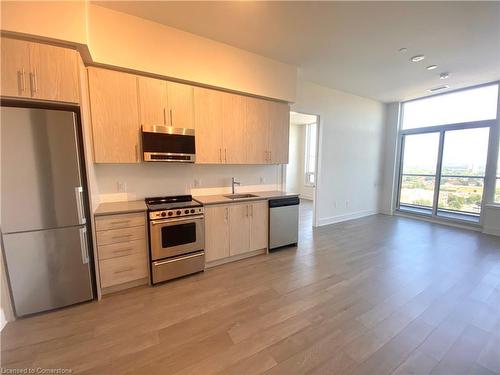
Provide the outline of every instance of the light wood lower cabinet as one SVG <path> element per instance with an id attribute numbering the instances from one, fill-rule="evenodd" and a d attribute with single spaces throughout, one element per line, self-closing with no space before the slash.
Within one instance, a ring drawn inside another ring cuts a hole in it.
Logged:
<path id="1" fill-rule="evenodd" d="M 235 257 L 258 250 L 267 249 L 268 229 L 268 211 L 267 200 L 242 203 L 235 203 L 224 205 L 205 206 L 205 244 L 206 262 L 222 261 L 226 258 Z"/>
<path id="2" fill-rule="evenodd" d="M 232 204 L 230 207 L 229 221 L 230 237 L 230 256 L 241 254 L 250 251 L 250 204 Z"/>
<path id="3" fill-rule="evenodd" d="M 205 209 L 205 259 L 207 263 L 224 258 L 229 257 L 229 206 L 207 206 Z"/>
<path id="4" fill-rule="evenodd" d="M 99 273 L 101 288 L 113 288 L 120 289 L 120 285 L 127 285 L 127 283 L 138 282 L 138 284 L 146 284 L 148 275 L 148 262 L 146 232 L 146 222 L 145 213 L 133 213 L 131 214 L 124 214 L 101 216 L 96 217 L 97 242 L 99 265 Z"/>

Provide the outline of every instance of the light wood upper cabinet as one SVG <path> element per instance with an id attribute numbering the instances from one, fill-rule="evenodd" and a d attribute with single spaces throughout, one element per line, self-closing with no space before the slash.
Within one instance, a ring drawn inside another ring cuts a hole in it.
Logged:
<path id="1" fill-rule="evenodd" d="M 264 164 L 268 163 L 268 147 L 269 115 L 269 108 L 267 102 L 260 99 L 247 97 L 246 100 L 246 124 L 245 133 L 246 140 L 245 144 L 246 148 L 246 160 L 248 164 Z"/>
<path id="2" fill-rule="evenodd" d="M 269 108 L 269 144 L 268 148 L 269 152 L 268 162 L 274 164 L 287 164 L 289 160 L 289 130 L 290 126 L 289 117 L 289 106 L 287 103 L 273 102 L 268 102 Z"/>
<path id="3" fill-rule="evenodd" d="M 79 103 L 79 98 L 78 56 L 77 51 L 65 48 L 42 44 L 34 43 L 30 43 L 31 86 L 32 96 L 39 99 Z"/>
<path id="4" fill-rule="evenodd" d="M 1 38 L 1 96 L 22 97 L 31 97 L 31 89 L 29 85 L 30 68 L 29 59 L 29 43 L 24 41 L 7 38 Z"/>
<path id="5" fill-rule="evenodd" d="M 8 38 L 2 38 L 1 62 L 2 66 L 1 95 L 5 96 L 29 98 L 64 102 L 79 103 L 79 97 L 78 54 L 76 50 L 44 44 L 30 42 Z"/>
<path id="6" fill-rule="evenodd" d="M 222 163 L 223 136 L 222 123 L 221 119 L 223 115 L 223 102 L 221 93 L 217 91 L 213 90 L 195 87 L 194 90 L 194 100 L 196 155 L 196 163 L 202 163 L 215 164 Z"/>
<path id="7" fill-rule="evenodd" d="M 247 141 L 246 118 L 245 113 L 246 115 L 245 97 L 230 93 L 221 93 L 223 100 L 222 126 L 223 130 L 223 162 L 229 164 L 245 164 L 247 161 L 247 149 L 246 145 Z"/>
<path id="8" fill-rule="evenodd" d="M 88 72 L 94 150 L 94 159 L 96 163 L 135 163 L 141 161 L 139 144 L 140 132 L 138 109 L 137 86 L 136 76 L 111 70 L 89 67 Z"/>
<path id="9" fill-rule="evenodd" d="M 229 218 L 230 222 L 229 228 L 230 230 L 230 256 L 241 254 L 250 251 L 250 207 L 246 204 L 230 204 Z"/>
<path id="10" fill-rule="evenodd" d="M 268 214 L 269 210 L 267 201 L 261 201 L 250 204 L 250 246 L 249 251 L 259 250 L 268 247 Z"/>
<path id="11" fill-rule="evenodd" d="M 140 76 L 137 78 L 138 84 L 139 108 L 139 115 L 140 125 L 161 125 L 170 126 L 170 114 L 167 115 L 168 110 L 167 95 L 167 83 L 163 80 Z"/>
<path id="12" fill-rule="evenodd" d="M 168 112 L 167 114 L 170 119 L 168 122 L 174 127 L 179 128 L 195 128 L 194 117 L 194 106 L 193 102 L 194 90 L 193 86 L 172 82 L 166 82 L 168 106 Z"/>
<path id="13" fill-rule="evenodd" d="M 224 258 L 229 257 L 229 206 L 209 206 L 205 208 L 205 255 L 206 263 Z"/>

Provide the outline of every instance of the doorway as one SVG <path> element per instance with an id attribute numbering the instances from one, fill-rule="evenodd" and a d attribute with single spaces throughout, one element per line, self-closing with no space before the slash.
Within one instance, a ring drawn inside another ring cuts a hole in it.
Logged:
<path id="1" fill-rule="evenodd" d="M 315 115 L 295 112 L 291 111 L 290 116 L 289 162 L 286 167 L 285 180 L 285 189 L 287 192 L 298 193 L 301 199 L 300 222 L 301 227 L 310 227 L 315 226 L 315 210 L 316 188 L 318 177 L 318 156 L 319 134 L 319 117 Z"/>

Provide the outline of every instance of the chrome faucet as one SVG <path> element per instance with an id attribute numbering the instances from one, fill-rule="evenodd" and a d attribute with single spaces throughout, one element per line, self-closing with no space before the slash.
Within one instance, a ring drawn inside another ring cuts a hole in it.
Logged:
<path id="1" fill-rule="evenodd" d="M 240 185 L 242 184 L 239 182 L 235 181 L 235 179 L 236 178 L 232 177 L 232 193 L 234 196 L 235 192 L 235 185 L 241 186 Z"/>

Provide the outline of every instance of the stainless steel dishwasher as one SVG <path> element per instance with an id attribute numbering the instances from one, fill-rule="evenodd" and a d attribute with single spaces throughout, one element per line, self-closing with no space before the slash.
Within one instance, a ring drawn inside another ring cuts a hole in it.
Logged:
<path id="1" fill-rule="evenodd" d="M 269 250 L 298 243 L 298 239 L 299 205 L 300 201 L 298 197 L 286 197 L 280 198 L 269 199 Z"/>

